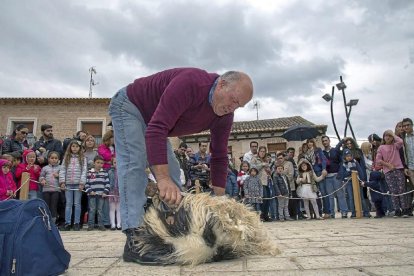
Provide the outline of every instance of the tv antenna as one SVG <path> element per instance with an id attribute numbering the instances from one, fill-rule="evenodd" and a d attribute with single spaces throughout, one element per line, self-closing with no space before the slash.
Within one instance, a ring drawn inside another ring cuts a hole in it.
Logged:
<path id="1" fill-rule="evenodd" d="M 92 94 L 93 86 L 100 84 L 98 83 L 100 82 L 95 82 L 95 80 L 93 78 L 94 73 L 96 76 L 97 72 L 94 66 L 93 66 L 89 68 L 90 76 L 90 81 L 89 94 L 89 98 L 92 98 Z"/>

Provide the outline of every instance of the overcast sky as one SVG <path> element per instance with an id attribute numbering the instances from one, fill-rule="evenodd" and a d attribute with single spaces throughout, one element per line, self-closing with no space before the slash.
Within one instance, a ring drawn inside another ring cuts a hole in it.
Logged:
<path id="1" fill-rule="evenodd" d="M 351 121 L 357 137 L 363 139 L 373 132 L 382 135 L 383 131 L 394 127 L 397 121 L 404 117 L 413 117 L 414 83 L 414 1 L 347 1 L 281 1 L 249 0 L 241 1 L 196 1 L 192 0 L 164 1 L 79 0 L 75 1 L 25 1 L 3 0 L 0 11 L 0 97 L 89 97 L 89 67 L 95 66 L 97 73 L 93 78 L 100 83 L 93 88 L 93 97 L 110 97 L 119 89 L 139 77 L 172 67 L 199 67 L 211 72 L 223 73 L 228 70 L 240 70 L 252 75 L 255 91 L 254 99 L 260 102 L 259 119 L 266 119 L 299 115 L 317 124 L 328 124 L 328 134 L 334 136 L 330 113 L 330 105 L 320 97 L 329 92 L 342 75 L 347 86 L 346 93 L 347 100 L 357 98 L 360 102 L 352 109 Z M 342 94 L 335 89 L 334 113 L 339 131 L 343 135 L 345 117 Z M 251 104 L 236 112 L 235 121 L 256 120 L 256 111 Z"/>

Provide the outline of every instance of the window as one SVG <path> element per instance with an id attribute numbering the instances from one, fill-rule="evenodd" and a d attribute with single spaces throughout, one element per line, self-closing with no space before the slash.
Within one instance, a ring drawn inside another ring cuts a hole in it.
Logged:
<path id="1" fill-rule="evenodd" d="M 82 122 L 81 126 L 81 130 L 86 132 L 91 135 L 95 137 L 96 143 L 97 145 L 101 144 L 102 140 L 102 132 L 103 126 L 102 122 Z"/>
<path id="2" fill-rule="evenodd" d="M 280 151 L 285 151 L 287 149 L 286 144 L 287 143 L 270 143 L 272 144 L 267 144 L 268 153 L 272 156 L 272 160 L 276 160 L 276 153 Z"/>
<path id="3" fill-rule="evenodd" d="M 28 129 L 27 142 L 28 140 L 29 145 L 31 145 L 37 140 L 36 136 L 37 122 L 37 118 L 23 117 L 9 117 L 8 120 L 7 130 L 7 134 L 10 135 L 12 134 L 16 126 L 20 124 L 24 124 Z"/>

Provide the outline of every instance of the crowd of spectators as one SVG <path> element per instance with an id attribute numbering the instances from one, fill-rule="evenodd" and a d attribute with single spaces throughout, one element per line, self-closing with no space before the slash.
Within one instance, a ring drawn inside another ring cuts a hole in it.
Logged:
<path id="1" fill-rule="evenodd" d="M 308 139 L 300 148 L 297 155 L 294 148 L 277 152 L 274 159 L 266 147 L 255 141 L 250 142 L 250 149 L 241 158 L 241 164 L 238 170 L 229 161 L 226 191 L 227 195 L 248 205 L 258 212 L 263 222 L 310 219 L 351 218 L 356 218 L 355 201 L 351 178 L 352 171 L 357 171 L 360 185 L 361 203 L 363 217 L 370 218 L 375 210 L 375 219 L 389 216 L 406 218 L 412 215 L 414 168 L 414 146 L 413 123 L 410 118 L 406 118 L 397 124 L 394 131 L 388 130 L 384 131 L 382 137 L 374 133 L 368 136 L 368 141 L 360 145 L 352 138 L 346 137 L 333 146 L 328 136 L 321 136 L 320 148 L 315 139 Z M 109 130 L 104 136 L 101 144 L 97 145 L 94 137 L 83 131 L 77 132 L 74 137 L 63 142 L 53 137 L 53 126 L 46 124 L 41 126 L 42 137 L 30 146 L 25 138 L 29 130 L 23 125 L 17 125 L 11 136 L 1 143 L 0 200 L 19 198 L 19 189 L 22 184 L 22 174 L 26 172 L 30 174 L 29 189 L 29 198 L 43 198 L 49 205 L 53 218 L 62 230 L 79 230 L 84 222 L 89 224 L 88 229 L 120 229 L 119 202 L 116 174 L 116 164 L 113 131 Z M 184 189 L 191 191 L 197 187 L 204 192 L 211 192 L 209 143 L 199 142 L 197 151 L 181 142 L 175 153 L 182 172 L 181 179 Z M 85 213 L 94 214 L 92 218 L 86 219 Z"/>
<path id="2" fill-rule="evenodd" d="M 346 137 L 333 146 L 328 136 L 321 136 L 321 144 L 319 148 L 315 139 L 309 139 L 301 146 L 296 156 L 294 147 L 276 153 L 275 159 L 267 152 L 267 148 L 256 141 L 250 142 L 250 150 L 241 157 L 241 164 L 238 171 L 229 161 L 226 194 L 249 205 L 258 212 L 263 221 L 277 221 L 310 219 L 351 218 L 356 218 L 355 200 L 351 177 L 353 171 L 357 171 L 360 188 L 360 206 L 362 206 L 362 216 L 366 218 L 382 218 L 387 216 L 408 218 L 413 215 L 412 203 L 413 199 L 414 163 L 414 146 L 413 123 L 409 117 L 397 123 L 395 130 L 384 130 L 382 137 L 374 133 L 368 136 L 368 141 L 359 145 L 352 137 Z M 183 183 L 187 189 L 192 189 L 197 178 L 204 191 L 209 191 L 209 154 L 207 153 L 208 143 L 200 141 L 198 151 L 195 152 L 183 142 L 175 152 L 184 176 Z"/>
<path id="3" fill-rule="evenodd" d="M 113 131 L 109 130 L 104 134 L 101 145 L 97 146 L 95 138 L 84 131 L 78 131 L 73 137 L 65 139 L 63 143 L 53 137 L 53 126 L 45 123 L 41 128 L 41 137 L 30 146 L 27 141 L 28 128 L 24 125 L 17 125 L 11 135 L 0 143 L 1 166 L 0 179 L 0 200 L 20 199 L 20 189 L 28 184 L 28 199 L 41 198 L 48 204 L 54 222 L 61 226 L 61 230 L 72 230 L 79 231 L 84 223 L 88 223 L 88 230 L 98 229 L 103 230 L 108 228 L 121 230 L 121 224 L 119 210 L 119 201 L 118 186 L 116 174 L 116 162 Z M 28 180 L 24 180 L 24 172 L 29 174 Z"/>

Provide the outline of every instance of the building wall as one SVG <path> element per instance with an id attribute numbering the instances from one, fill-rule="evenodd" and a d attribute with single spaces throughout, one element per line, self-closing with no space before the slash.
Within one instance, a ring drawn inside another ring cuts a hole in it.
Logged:
<path id="1" fill-rule="evenodd" d="M 53 125 L 54 133 L 55 138 L 62 140 L 67 137 L 72 137 L 74 133 L 81 129 L 81 121 L 102 121 L 103 129 L 103 133 L 108 129 L 107 125 L 110 120 L 108 113 L 108 101 L 98 102 L 88 101 L 85 98 L 85 101 L 66 101 L 37 103 L 35 104 L 31 103 L 19 102 L 14 103 L 0 104 L 0 135 L 10 135 L 13 130 L 11 123 L 12 120 L 16 121 L 20 118 L 26 118 L 35 121 L 33 133 L 38 139 L 41 135 L 40 126 L 45 123 Z"/>

